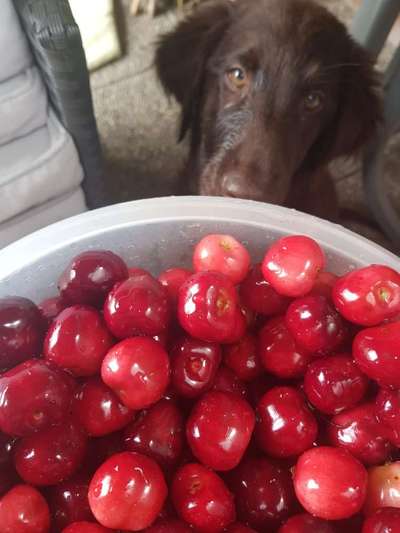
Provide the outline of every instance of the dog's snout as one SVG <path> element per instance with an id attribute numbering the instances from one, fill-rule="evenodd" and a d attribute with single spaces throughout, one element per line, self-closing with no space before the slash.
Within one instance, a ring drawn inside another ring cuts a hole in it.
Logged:
<path id="1" fill-rule="evenodd" d="M 237 173 L 223 175 L 221 182 L 221 192 L 222 196 L 226 196 L 230 197 L 248 199 L 258 200 L 262 200 L 264 195 L 263 190 L 259 188 L 254 186 L 247 178 Z"/>
<path id="2" fill-rule="evenodd" d="M 221 186 L 222 190 L 222 196 L 228 196 L 240 198 L 244 197 L 246 192 L 246 188 L 244 182 L 245 181 L 242 177 L 237 174 L 233 174 L 229 175 L 226 175 L 223 177 Z"/>

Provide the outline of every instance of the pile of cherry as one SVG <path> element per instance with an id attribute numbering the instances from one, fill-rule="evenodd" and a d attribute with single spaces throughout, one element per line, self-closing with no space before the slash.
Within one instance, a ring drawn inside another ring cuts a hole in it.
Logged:
<path id="1" fill-rule="evenodd" d="M 371 265 L 338 277 L 326 271 L 324 253 L 315 241 L 302 235 L 282 238 L 268 249 L 262 263 L 251 266 L 247 249 L 230 235 L 208 235 L 196 245 L 193 256 L 193 272 L 176 266 L 160 274 L 158 279 L 140 268 L 128 268 L 122 259 L 110 251 L 88 251 L 75 257 L 58 279 L 59 295 L 37 305 L 23 297 L 0 299 L 0 533 L 98 533 L 110 531 L 146 531 L 150 533 L 230 532 L 329 533 L 337 532 L 400 533 L 400 359 L 400 274 L 384 265 Z"/>

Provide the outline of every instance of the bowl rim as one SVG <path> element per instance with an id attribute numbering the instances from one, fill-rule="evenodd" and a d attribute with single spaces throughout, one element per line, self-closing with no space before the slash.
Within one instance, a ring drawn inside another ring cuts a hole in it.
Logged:
<path id="1" fill-rule="evenodd" d="M 47 226 L 7 246 L 0 251 L 0 282 L 21 269 L 56 251 L 64 248 L 76 241 L 111 230 L 145 223 L 150 224 L 170 220 L 214 220 L 218 222 L 227 221 L 272 229 L 285 234 L 304 234 L 314 238 L 324 247 L 328 247 L 333 252 L 347 255 L 362 263 L 383 263 L 400 271 L 400 258 L 377 244 L 337 224 L 285 207 L 254 201 L 231 198 L 200 196 L 171 196 L 136 200 L 107 206 L 82 213 Z"/>

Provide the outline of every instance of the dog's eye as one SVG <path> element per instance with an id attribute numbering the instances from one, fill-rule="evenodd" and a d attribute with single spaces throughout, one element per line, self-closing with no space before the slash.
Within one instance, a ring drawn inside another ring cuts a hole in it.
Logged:
<path id="1" fill-rule="evenodd" d="M 241 67 L 235 67 L 230 69 L 226 72 L 226 76 L 230 86 L 234 89 L 240 90 L 246 87 L 248 83 L 248 76 L 246 70 Z"/>
<path id="2" fill-rule="evenodd" d="M 311 112 L 315 112 L 321 110 L 323 106 L 324 102 L 324 96 L 322 92 L 318 91 L 310 91 L 305 97 L 304 102 L 306 110 Z"/>

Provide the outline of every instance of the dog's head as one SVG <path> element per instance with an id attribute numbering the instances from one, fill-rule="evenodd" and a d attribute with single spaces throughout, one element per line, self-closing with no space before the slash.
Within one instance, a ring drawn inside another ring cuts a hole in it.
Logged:
<path id="1" fill-rule="evenodd" d="M 377 90 L 379 86 L 372 62 L 367 53 L 351 39 L 344 26 L 324 8 L 307 0 L 220 0 L 203 5 L 171 33 L 162 38 L 157 50 L 156 63 L 159 77 L 166 91 L 175 96 L 182 108 L 181 138 L 191 130 L 191 157 L 194 171 L 199 179 L 199 191 L 203 194 L 231 196 L 281 203 L 285 200 L 293 176 L 312 171 L 338 156 L 352 154 L 368 141 L 375 132 L 381 116 L 381 105 Z"/>

